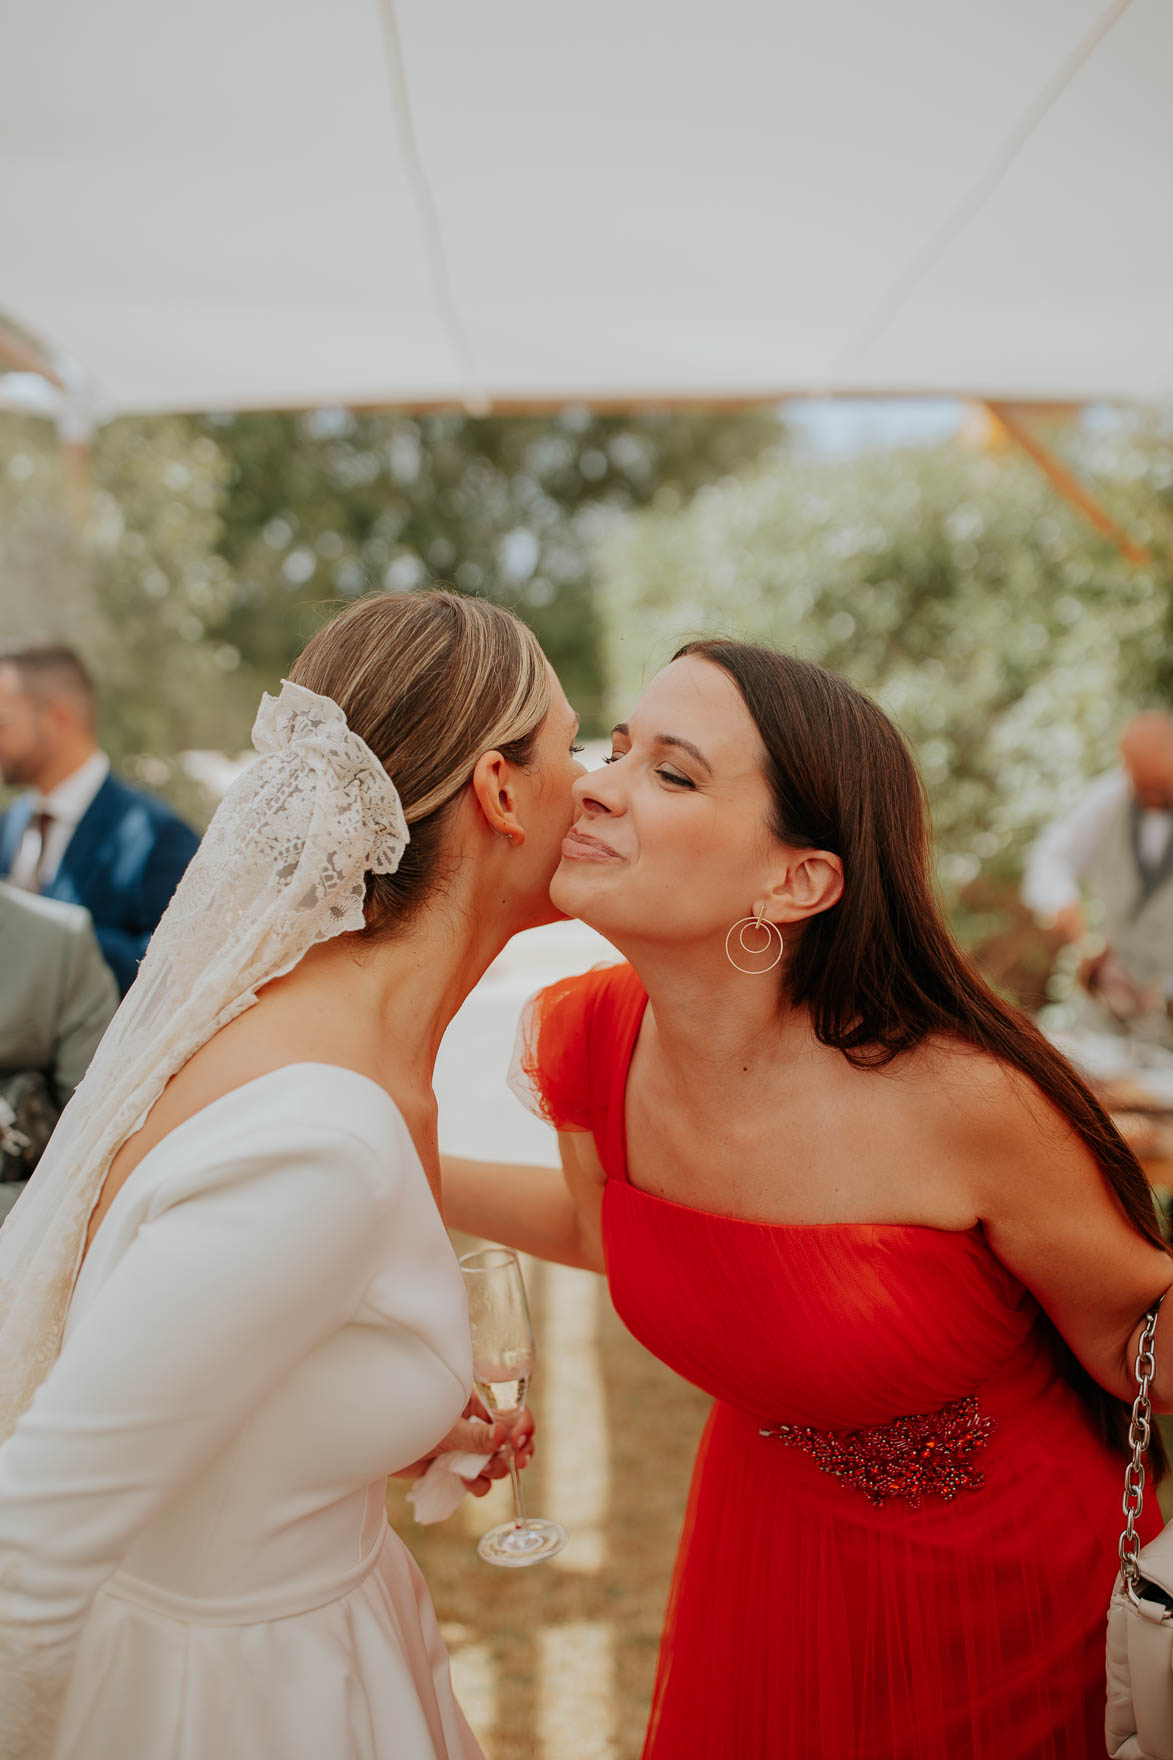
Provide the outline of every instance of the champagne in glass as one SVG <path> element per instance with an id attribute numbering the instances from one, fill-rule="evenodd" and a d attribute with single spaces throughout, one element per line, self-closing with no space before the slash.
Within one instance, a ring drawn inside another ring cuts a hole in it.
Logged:
<path id="1" fill-rule="evenodd" d="M 493 1362 L 479 1361 L 475 1367 L 477 1389 L 490 1414 L 503 1417 L 520 1411 L 525 1407 L 528 1390 L 534 1366 L 532 1353 L 505 1352 L 501 1361 Z"/>
<path id="2" fill-rule="evenodd" d="M 468 1297 L 476 1388 L 491 1416 L 508 1422 L 523 1410 L 534 1367 L 533 1333 L 520 1266 L 515 1254 L 507 1248 L 489 1248 L 464 1255 L 460 1261 Z M 514 1568 L 537 1563 L 558 1553 L 567 1543 L 567 1532 L 557 1523 L 526 1516 L 518 1471 L 510 1444 L 510 1471 L 514 1500 L 514 1519 L 487 1532 L 478 1543 L 478 1554 L 491 1564 Z"/>

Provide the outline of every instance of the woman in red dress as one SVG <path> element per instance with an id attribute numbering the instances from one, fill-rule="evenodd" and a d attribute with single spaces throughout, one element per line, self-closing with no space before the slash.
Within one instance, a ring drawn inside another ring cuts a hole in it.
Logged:
<path id="1" fill-rule="evenodd" d="M 639 1340 L 716 1400 L 697 1459 L 660 1658 L 644 1760 L 1083 1760 L 1104 1755 L 1103 1633 L 1120 1511 L 1130 1364 L 1144 1313 L 1173 1280 L 1138 1164 L 1078 1078 L 1025 1017 L 992 994 L 950 939 L 933 893 L 927 821 L 918 776 L 898 733 L 870 701 L 821 668 L 762 649 L 713 640 L 684 648 L 615 733 L 610 767 L 575 784 L 579 812 L 551 893 L 556 905 L 601 930 L 631 962 L 570 979 L 539 994 L 528 1017 L 520 1060 L 542 1112 L 559 1128 L 564 1173 L 451 1160 L 444 1173 L 449 1221 L 551 1259 L 605 1270 L 617 1310 Z M 1173 1302 L 1157 1326 L 1158 1406 L 1173 1404 Z"/>

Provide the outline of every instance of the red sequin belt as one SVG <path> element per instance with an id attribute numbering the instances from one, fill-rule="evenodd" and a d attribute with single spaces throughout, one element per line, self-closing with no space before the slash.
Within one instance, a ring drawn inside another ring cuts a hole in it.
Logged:
<path id="1" fill-rule="evenodd" d="M 900 1417 L 886 1423 L 850 1431 L 835 1431 L 785 1424 L 760 1429 L 760 1435 L 798 1448 L 810 1456 L 819 1468 L 862 1494 L 878 1506 L 896 1497 L 916 1509 L 924 1496 L 937 1496 L 947 1502 L 962 1492 L 980 1489 L 985 1476 L 975 1465 L 975 1456 L 987 1445 L 996 1421 L 982 1414 L 976 1396 L 971 1394 L 928 1413 Z"/>

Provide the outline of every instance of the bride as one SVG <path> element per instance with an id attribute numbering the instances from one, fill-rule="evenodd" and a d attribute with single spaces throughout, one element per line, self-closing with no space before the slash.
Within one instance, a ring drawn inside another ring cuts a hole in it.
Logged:
<path id="1" fill-rule="evenodd" d="M 503 1448 L 505 1430 L 460 1426 L 472 1380 L 462 1281 L 440 1218 L 433 1065 L 446 1023 L 512 933 L 549 918 L 548 887 L 570 819 L 576 719 L 531 633 L 502 609 L 440 592 L 364 600 L 315 635 L 276 700 L 265 698 L 253 735 L 260 757 L 227 795 L 38 1171 L 0 1235 L 0 1751 L 6 1760 L 167 1760 L 220 1753 L 258 1760 L 472 1760 L 480 1751 L 453 1697 L 446 1654 L 419 1570 L 384 1518 L 386 1473 L 419 1468 L 448 1434 L 453 1447 Z"/>

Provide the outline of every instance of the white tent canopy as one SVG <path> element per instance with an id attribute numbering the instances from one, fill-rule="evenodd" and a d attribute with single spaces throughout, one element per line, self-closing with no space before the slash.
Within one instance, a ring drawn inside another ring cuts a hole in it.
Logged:
<path id="1" fill-rule="evenodd" d="M 752 397 L 805 392 L 945 392 L 1030 400 L 1173 395 L 1172 7 L 1167 0 L 653 0 L 507 0 L 498 6 L 465 0 L 208 0 L 188 9 L 147 0 L 43 0 L 33 8 L 10 1 L 0 73 L 0 308 L 99 412 L 366 402 Z"/>

